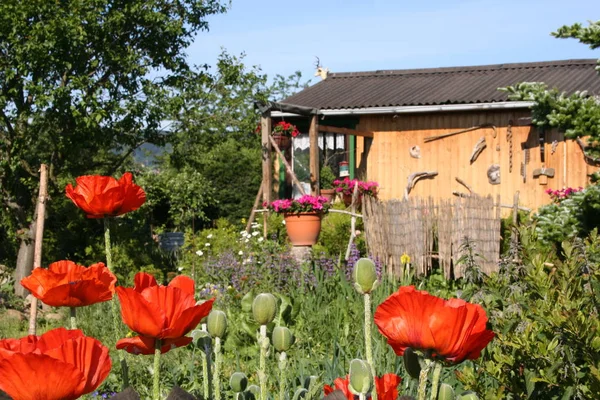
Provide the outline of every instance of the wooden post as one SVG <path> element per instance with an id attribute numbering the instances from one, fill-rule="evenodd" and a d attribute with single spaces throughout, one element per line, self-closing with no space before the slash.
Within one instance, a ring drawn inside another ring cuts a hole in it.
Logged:
<path id="1" fill-rule="evenodd" d="M 269 137 L 271 144 L 281 159 L 286 169 L 286 170 L 291 177 L 292 181 L 296 186 L 302 195 L 306 194 L 303 187 L 297 178 L 292 169 L 290 165 L 285 158 L 285 157 L 279 148 L 272 136 Z"/>
<path id="2" fill-rule="evenodd" d="M 272 167 L 270 137 L 272 129 L 272 122 L 269 114 L 261 117 L 261 132 L 262 154 L 262 190 L 263 202 L 270 203 L 272 200 Z M 267 232 L 268 213 L 263 213 L 263 234 L 266 238 Z"/>
<path id="3" fill-rule="evenodd" d="M 511 236 L 511 252 L 514 256 L 518 257 L 518 248 L 519 240 L 518 233 L 519 235 L 518 228 L 518 223 L 519 201 L 519 191 L 516 191 L 514 195 L 513 204 L 513 208 Z"/>
<path id="4" fill-rule="evenodd" d="M 318 132 L 317 115 L 313 115 L 311 119 L 309 131 L 309 146 L 310 144 L 309 153 L 310 159 L 309 164 L 310 168 L 311 192 L 312 195 L 320 195 L 319 178 L 319 157 L 318 136 Z"/>
<path id="5" fill-rule="evenodd" d="M 250 233 L 250 229 L 255 217 L 256 211 L 257 208 L 260 203 L 260 199 L 262 195 L 263 188 L 262 183 L 253 204 L 253 207 L 246 226 L 246 232 Z"/>
<path id="6" fill-rule="evenodd" d="M 47 181 L 48 183 L 47 166 L 42 163 L 40 170 L 40 181 L 39 194 L 37 208 L 36 229 L 35 234 L 34 257 L 33 269 L 40 268 L 41 266 L 42 250 L 43 234 L 45 219 L 45 205 L 48 196 L 47 191 Z M 37 303 L 37 298 L 33 297 L 31 302 L 30 309 L 29 329 L 28 333 L 31 335 L 36 335 Z"/>

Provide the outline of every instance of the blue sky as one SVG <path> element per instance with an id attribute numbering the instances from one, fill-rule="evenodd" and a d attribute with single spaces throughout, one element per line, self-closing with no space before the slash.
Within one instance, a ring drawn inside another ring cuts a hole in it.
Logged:
<path id="1" fill-rule="evenodd" d="M 187 53 L 191 62 L 197 64 L 214 64 L 222 48 L 235 55 L 245 52 L 247 65 L 257 65 L 270 76 L 277 74 L 286 76 L 298 70 L 302 72 L 303 77 L 316 83 L 318 78 L 314 78 L 315 55 L 319 57 L 322 65 L 334 72 L 339 72 L 477 65 L 583 58 L 600 58 L 600 50 L 593 50 L 573 39 L 556 39 L 549 34 L 562 25 L 600 19 L 600 0 L 529 0 L 513 1 L 463 0 L 429 1 L 375 0 L 371 1 L 341 0 L 276 1 L 272 0 L 232 0 L 231 9 L 225 14 L 209 17 L 210 32 L 200 32 Z"/>

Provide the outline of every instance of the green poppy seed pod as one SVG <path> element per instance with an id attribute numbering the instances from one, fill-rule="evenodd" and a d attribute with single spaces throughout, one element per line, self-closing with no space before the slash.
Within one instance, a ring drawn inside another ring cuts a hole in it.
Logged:
<path id="1" fill-rule="evenodd" d="M 412 348 L 409 347 L 405 349 L 403 356 L 404 365 L 406 370 L 411 377 L 415 379 L 419 379 L 421 368 L 419 360 L 419 356 L 416 354 Z"/>
<path id="2" fill-rule="evenodd" d="M 455 398 L 455 393 L 452 387 L 449 385 L 445 383 L 441 383 L 439 387 L 438 394 L 438 400 L 454 400 Z"/>
<path id="3" fill-rule="evenodd" d="M 232 390 L 236 393 L 238 393 L 242 392 L 247 389 L 246 388 L 248 384 L 248 380 L 246 376 L 243 372 L 237 372 L 233 373 L 230 379 L 230 386 Z"/>
<path id="4" fill-rule="evenodd" d="M 305 398 L 309 391 L 302 387 L 300 387 L 294 392 L 292 400 L 297 400 Z"/>
<path id="5" fill-rule="evenodd" d="M 245 396 L 246 400 L 255 400 L 259 398 L 260 396 L 260 387 L 256 385 L 250 385 L 245 392 Z"/>
<path id="6" fill-rule="evenodd" d="M 289 350 L 293 342 L 293 336 L 291 332 L 287 327 L 278 326 L 273 329 L 272 340 L 273 345 L 277 351 L 282 352 Z"/>
<path id="7" fill-rule="evenodd" d="M 256 296 L 252 304 L 252 310 L 254 318 L 260 325 L 266 325 L 273 321 L 275 317 L 277 310 L 277 301 L 274 295 L 267 293 L 262 293 Z"/>
<path id="8" fill-rule="evenodd" d="M 227 319 L 226 315 L 223 311 L 217 310 L 212 310 L 208 316 L 207 323 L 207 329 L 211 336 L 221 338 L 223 337 L 226 331 L 227 327 Z"/>
<path id="9" fill-rule="evenodd" d="M 463 392 L 458 398 L 458 400 L 479 400 L 479 398 L 475 393 L 471 391 L 466 391 L 468 392 Z"/>
<path id="10" fill-rule="evenodd" d="M 211 336 L 208 332 L 201 330 L 197 329 L 193 331 L 191 335 L 195 346 L 204 351 L 210 351 L 212 340 Z"/>
<path id="11" fill-rule="evenodd" d="M 367 394 L 371 390 L 373 378 L 372 377 L 370 368 L 366 362 L 359 359 L 355 359 L 350 362 L 349 375 L 349 388 L 352 393 L 357 395 L 362 394 Z"/>
<path id="12" fill-rule="evenodd" d="M 375 263 L 371 260 L 367 258 L 360 258 L 356 263 L 354 267 L 353 274 L 354 279 L 355 283 L 355 288 L 359 293 L 364 294 L 369 293 L 375 289 L 377 285 L 377 276 Z"/>

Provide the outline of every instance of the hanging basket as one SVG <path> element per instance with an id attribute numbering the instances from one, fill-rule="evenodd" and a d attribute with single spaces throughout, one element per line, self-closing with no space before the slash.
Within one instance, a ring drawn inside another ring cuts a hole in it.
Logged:
<path id="1" fill-rule="evenodd" d="M 291 147 L 292 141 L 291 142 L 291 137 L 277 133 L 273 133 L 272 137 L 279 148 L 282 152 L 287 150 Z"/>
<path id="2" fill-rule="evenodd" d="M 321 227 L 322 213 L 313 212 L 311 213 L 284 213 L 284 217 L 287 234 L 293 246 L 311 246 L 317 243 Z"/>
<path id="3" fill-rule="evenodd" d="M 351 205 L 353 196 L 350 194 L 351 195 L 345 194 L 344 193 L 342 198 L 344 203 L 346 207 L 349 207 Z M 360 208 L 361 205 L 362 195 L 358 195 L 356 201 L 356 207 L 359 208 Z"/>

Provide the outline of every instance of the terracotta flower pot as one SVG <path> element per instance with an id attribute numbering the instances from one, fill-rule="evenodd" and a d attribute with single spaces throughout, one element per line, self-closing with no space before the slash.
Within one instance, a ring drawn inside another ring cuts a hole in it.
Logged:
<path id="1" fill-rule="evenodd" d="M 343 195 L 343 201 L 346 207 L 348 207 L 351 205 L 352 201 L 352 195 L 344 194 Z M 357 208 L 361 206 L 361 202 L 362 196 L 360 195 L 357 196 L 356 204 Z"/>
<path id="2" fill-rule="evenodd" d="M 277 133 L 273 133 L 272 137 L 279 148 L 282 152 L 285 151 L 291 147 L 291 137 Z"/>
<path id="3" fill-rule="evenodd" d="M 321 189 L 320 194 L 322 196 L 326 198 L 327 198 L 330 203 L 333 203 L 336 193 L 335 189 Z"/>
<path id="4" fill-rule="evenodd" d="M 311 246 L 316 244 L 320 233 L 322 214 L 314 212 L 312 213 L 284 213 L 284 217 L 287 234 L 293 246 Z"/>

